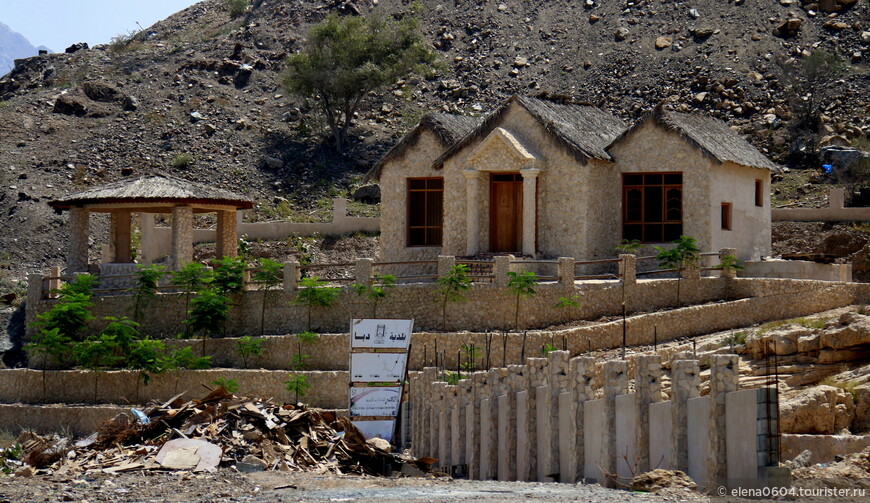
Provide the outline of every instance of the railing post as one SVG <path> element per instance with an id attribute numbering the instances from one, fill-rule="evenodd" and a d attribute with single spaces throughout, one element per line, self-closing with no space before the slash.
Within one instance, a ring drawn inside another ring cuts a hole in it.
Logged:
<path id="1" fill-rule="evenodd" d="M 450 272 L 451 268 L 456 265 L 456 260 L 455 256 L 451 255 L 439 255 L 438 258 L 437 270 L 437 274 L 439 278 L 447 276 Z"/>
<path id="2" fill-rule="evenodd" d="M 621 279 L 625 285 L 632 285 L 636 284 L 636 276 L 637 272 L 636 263 L 636 256 L 633 254 L 620 254 L 619 270 L 618 272 Z"/>
<path id="3" fill-rule="evenodd" d="M 516 258 L 512 255 L 503 255 L 494 257 L 494 277 L 496 286 L 507 286 L 509 278 L 507 274 L 510 270 L 511 262 Z"/>
<path id="4" fill-rule="evenodd" d="M 285 292 L 293 292 L 296 290 L 300 277 L 300 263 L 297 261 L 284 262 L 283 275 L 283 286 Z"/>
<path id="5" fill-rule="evenodd" d="M 729 256 L 736 257 L 736 248 L 724 248 L 719 251 L 719 255 L 720 265 L 722 262 L 724 257 Z M 737 270 L 733 268 L 722 268 L 721 271 L 721 277 L 728 279 L 735 279 Z"/>
<path id="6" fill-rule="evenodd" d="M 355 279 L 356 283 L 367 285 L 371 284 L 372 276 L 373 260 L 370 258 L 362 258 L 356 259 L 355 266 Z"/>
<path id="7" fill-rule="evenodd" d="M 574 288 L 575 266 L 575 259 L 572 257 L 560 257 L 558 260 L 558 275 L 560 284 L 566 287 Z"/>

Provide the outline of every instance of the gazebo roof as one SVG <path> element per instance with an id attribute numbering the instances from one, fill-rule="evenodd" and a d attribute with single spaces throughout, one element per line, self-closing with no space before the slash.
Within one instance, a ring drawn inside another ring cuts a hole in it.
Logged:
<path id="1" fill-rule="evenodd" d="M 167 206 L 181 204 L 234 206 L 239 209 L 253 208 L 253 201 L 247 197 L 228 191 L 203 184 L 180 179 L 164 175 L 152 175 L 123 179 L 109 184 L 79 192 L 51 201 L 47 204 L 57 210 L 62 210 L 77 206 L 100 204 L 121 204 L 128 205 L 163 203 Z"/>

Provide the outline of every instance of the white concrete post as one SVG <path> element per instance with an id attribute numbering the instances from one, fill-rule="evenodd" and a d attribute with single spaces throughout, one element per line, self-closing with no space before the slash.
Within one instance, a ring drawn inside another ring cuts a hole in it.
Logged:
<path id="1" fill-rule="evenodd" d="M 333 223 L 338 223 L 347 218 L 348 200 L 345 198 L 338 197 L 333 199 Z"/>
<path id="2" fill-rule="evenodd" d="M 628 394 L 628 373 L 627 362 L 622 360 L 606 361 L 603 368 L 604 378 L 604 398 L 605 436 L 602 446 L 602 453 L 601 460 L 604 473 L 604 486 L 609 487 L 616 487 L 617 462 L 619 454 L 616 450 L 616 396 Z"/>
<path id="3" fill-rule="evenodd" d="M 560 257 L 558 260 L 558 274 L 560 284 L 573 289 L 575 284 L 575 259 L 571 257 Z"/>
<path id="4" fill-rule="evenodd" d="M 525 168 L 520 170 L 523 180 L 523 220 L 522 224 L 523 234 L 523 254 L 534 257 L 536 252 L 535 248 L 536 242 L 536 210 L 537 180 L 540 170 L 536 168 Z"/>
<path id="5" fill-rule="evenodd" d="M 538 441 L 538 407 L 548 410 L 547 405 L 548 398 L 545 393 L 542 397 L 544 403 L 538 404 L 538 393 L 537 389 L 542 386 L 546 386 L 548 360 L 544 358 L 528 358 L 523 371 L 526 377 L 527 403 L 526 414 L 527 420 L 525 436 L 526 442 L 526 469 L 524 473 L 518 469 L 518 480 L 538 480 L 538 451 L 537 447 Z"/>
<path id="6" fill-rule="evenodd" d="M 620 254 L 619 257 L 620 258 L 618 274 L 626 286 L 636 284 L 636 256 L 632 254 Z"/>
<path id="7" fill-rule="evenodd" d="M 284 262 L 283 275 L 283 287 L 285 292 L 292 293 L 296 290 L 300 277 L 300 263 L 297 261 Z"/>
<path id="8" fill-rule="evenodd" d="M 565 466 L 560 471 L 562 482 L 575 483 L 580 481 L 584 478 L 585 466 L 585 452 L 583 423 L 584 425 L 584 402 L 594 398 L 594 391 L 591 384 L 594 376 L 595 364 L 595 359 L 590 357 L 576 357 L 569 360 L 568 379 L 568 393 L 571 398 L 572 410 L 565 411 L 569 418 L 563 422 L 570 426 L 565 432 L 562 448 L 567 456 L 561 456 L 565 461 Z"/>
<path id="9" fill-rule="evenodd" d="M 462 172 L 466 179 L 466 255 L 472 256 L 478 253 L 480 244 L 480 184 L 481 172 L 473 169 L 467 169 Z"/>
<path id="10" fill-rule="evenodd" d="M 708 468 L 707 472 L 710 482 L 721 486 L 727 484 L 726 399 L 727 393 L 737 391 L 739 384 L 739 361 L 737 355 L 711 355 L 710 360 L 711 371 L 710 376 L 710 393 L 711 401 L 708 433 L 710 442 L 709 447 Z M 755 432 L 746 432 L 750 434 Z"/>
<path id="11" fill-rule="evenodd" d="M 355 262 L 355 281 L 360 284 L 369 285 L 372 280 L 372 268 L 373 260 L 370 258 L 358 258 Z"/>
<path id="12" fill-rule="evenodd" d="M 673 468 L 687 473 L 689 469 L 688 452 L 688 399 L 699 397 L 700 375 L 699 361 L 695 360 L 673 360 L 671 364 L 672 373 L 671 388 L 671 405 L 672 423 L 671 456 L 673 463 Z"/>
<path id="13" fill-rule="evenodd" d="M 568 373 L 570 353 L 566 351 L 552 351 L 547 355 L 548 361 L 548 375 L 547 379 L 549 391 L 549 419 L 547 440 L 549 453 L 549 459 L 546 468 L 546 474 L 560 474 L 560 480 L 563 468 L 560 463 L 561 451 L 560 407 L 559 396 L 568 391 Z"/>
<path id="14" fill-rule="evenodd" d="M 507 254 L 509 255 L 500 255 L 494 257 L 494 273 L 495 279 L 494 284 L 497 286 L 507 286 L 509 278 L 507 274 L 511 269 L 511 262 L 516 259 L 513 255 Z"/>
<path id="15" fill-rule="evenodd" d="M 840 209 L 844 208 L 844 189 L 841 187 L 837 188 L 830 188 L 828 196 L 828 207 L 834 209 Z"/>
<path id="16" fill-rule="evenodd" d="M 69 253 L 67 259 L 67 274 L 71 274 L 75 272 L 87 272 L 88 268 L 88 251 L 89 229 L 89 213 L 87 209 L 80 207 L 73 207 L 69 209 L 70 220 L 69 243 Z"/>
<path id="17" fill-rule="evenodd" d="M 638 473 L 645 473 L 651 469 L 649 448 L 650 444 L 650 431 L 649 410 L 650 404 L 661 401 L 661 379 L 662 375 L 661 358 L 657 355 L 638 355 L 635 360 L 635 398 L 638 415 L 635 424 L 635 452 L 637 457 Z"/>
<path id="18" fill-rule="evenodd" d="M 193 259 L 193 216 L 192 207 L 188 206 L 176 206 L 172 208 L 172 242 L 171 261 L 173 270 L 178 270 Z"/>

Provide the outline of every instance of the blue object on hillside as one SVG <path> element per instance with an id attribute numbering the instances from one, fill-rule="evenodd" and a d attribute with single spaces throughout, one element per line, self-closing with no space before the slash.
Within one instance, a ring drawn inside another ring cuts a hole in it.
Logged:
<path id="1" fill-rule="evenodd" d="M 822 166 L 826 174 L 827 174 L 831 173 L 833 166 L 830 164 L 823 164 Z"/>

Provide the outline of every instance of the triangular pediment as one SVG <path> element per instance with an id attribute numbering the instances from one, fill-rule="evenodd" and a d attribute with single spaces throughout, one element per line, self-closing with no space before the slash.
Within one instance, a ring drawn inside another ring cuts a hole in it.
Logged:
<path id="1" fill-rule="evenodd" d="M 520 167 L 524 167 L 536 162 L 538 158 L 511 132 L 498 126 L 484 138 L 481 142 L 472 152 L 468 159 L 469 163 L 479 168 L 484 168 L 488 170 L 511 169 L 516 169 L 518 166 L 504 166 L 503 160 L 507 157 Z"/>

